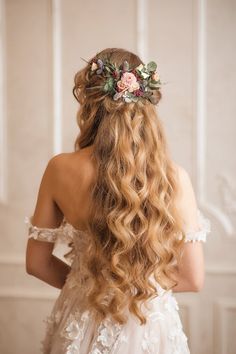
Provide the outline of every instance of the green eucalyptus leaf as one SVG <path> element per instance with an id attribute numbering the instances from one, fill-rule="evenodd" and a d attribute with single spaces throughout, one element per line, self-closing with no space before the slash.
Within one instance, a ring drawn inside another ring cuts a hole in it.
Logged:
<path id="1" fill-rule="evenodd" d="M 108 82 L 106 82 L 103 88 L 105 92 L 108 92 L 109 90 L 109 86 Z"/>
<path id="2" fill-rule="evenodd" d="M 147 66 L 148 71 L 154 72 L 157 68 L 157 64 L 153 61 L 152 61 L 148 63 Z"/>
<path id="3" fill-rule="evenodd" d="M 111 87 L 112 89 L 114 82 L 113 78 L 109 77 L 111 78 L 108 78 L 107 82 L 110 89 Z"/>
<path id="4" fill-rule="evenodd" d="M 111 92 L 109 91 L 113 90 L 113 78 L 109 77 L 106 81 L 104 86 L 103 88 L 105 92 Z"/>
<path id="5" fill-rule="evenodd" d="M 154 81 L 155 82 L 152 81 L 148 83 L 150 84 L 148 86 L 153 89 L 156 89 L 160 87 L 160 84 Z"/>
<path id="6" fill-rule="evenodd" d="M 128 71 L 129 69 L 129 63 L 125 60 L 123 63 L 123 69 L 124 71 Z"/>

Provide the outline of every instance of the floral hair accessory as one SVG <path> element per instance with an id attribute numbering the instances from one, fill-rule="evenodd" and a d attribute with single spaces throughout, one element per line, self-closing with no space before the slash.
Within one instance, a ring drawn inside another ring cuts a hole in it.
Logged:
<path id="1" fill-rule="evenodd" d="M 118 67 L 115 62 L 114 64 L 107 60 L 95 59 L 90 63 L 90 71 L 91 75 L 100 75 L 106 78 L 105 82 L 103 86 L 95 86 L 101 88 L 104 92 L 109 94 L 115 100 L 122 98 L 126 102 L 137 102 L 140 98 L 144 98 L 155 104 L 155 100 L 153 96 L 153 90 L 159 90 L 161 86 L 161 82 L 158 74 L 156 70 L 157 69 L 157 65 L 153 60 L 146 65 L 141 64 L 134 68 L 130 68 L 128 62 L 124 60 L 123 64 Z"/>

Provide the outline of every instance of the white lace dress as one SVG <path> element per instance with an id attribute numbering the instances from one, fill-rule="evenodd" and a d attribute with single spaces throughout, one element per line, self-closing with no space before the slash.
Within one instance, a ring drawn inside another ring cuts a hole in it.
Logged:
<path id="1" fill-rule="evenodd" d="M 59 239 L 63 242 L 69 242 L 73 241 L 71 270 L 49 316 L 45 319 L 46 325 L 46 330 L 45 337 L 42 342 L 42 353 L 47 354 L 190 354 L 188 340 L 183 330 L 182 324 L 179 315 L 179 309 L 177 301 L 173 294 L 172 290 L 166 291 L 158 284 L 156 284 L 159 296 L 149 301 L 148 309 L 144 308 L 147 318 L 147 323 L 141 326 L 137 318 L 133 315 L 129 314 L 129 321 L 124 325 L 120 325 L 108 317 L 97 326 L 89 311 L 83 309 L 83 305 L 86 298 L 86 290 L 83 280 L 84 269 L 83 268 L 83 258 L 85 254 L 86 240 L 86 233 L 76 229 L 64 219 L 60 227 L 52 229 L 33 226 L 31 222 L 32 217 L 25 217 L 25 223 L 28 224 L 28 236 L 41 241 L 51 242 L 55 242 Z M 201 241 L 206 242 L 206 236 L 210 229 L 210 223 L 198 209 L 200 230 L 187 233 L 186 242 L 190 242 Z"/>

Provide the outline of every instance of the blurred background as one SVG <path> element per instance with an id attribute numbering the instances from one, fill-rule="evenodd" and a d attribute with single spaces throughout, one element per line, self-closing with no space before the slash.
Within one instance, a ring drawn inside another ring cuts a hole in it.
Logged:
<path id="1" fill-rule="evenodd" d="M 85 64 L 81 57 L 88 60 L 99 51 L 107 47 L 121 47 L 139 54 L 144 62 L 156 60 L 161 80 L 166 83 L 162 89 L 163 97 L 158 108 L 159 115 L 165 126 L 171 153 L 174 159 L 188 171 L 192 179 L 199 207 L 212 224 L 212 230 L 204 247 L 206 270 L 205 288 L 199 293 L 187 293 L 175 294 L 180 306 L 180 314 L 189 343 L 191 354 L 236 354 L 236 156 L 236 98 L 235 93 L 236 71 L 236 0 L 121 0 L 117 1 L 107 0 L 0 0 L 0 217 L 1 237 L 0 260 L 0 350 L 1 354 L 39 354 L 40 340 L 44 337 L 45 325 L 43 321 L 50 312 L 59 291 L 26 274 L 25 267 L 25 251 L 27 236 L 24 218 L 33 214 L 40 181 L 48 160 L 57 153 L 73 151 L 74 141 L 79 131 L 76 122 L 77 103 L 72 94 L 74 74 Z"/>

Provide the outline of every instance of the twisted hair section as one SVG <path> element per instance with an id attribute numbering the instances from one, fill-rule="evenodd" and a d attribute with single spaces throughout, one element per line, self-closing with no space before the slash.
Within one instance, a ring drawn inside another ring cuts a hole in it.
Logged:
<path id="1" fill-rule="evenodd" d="M 176 283 L 172 278 L 172 273 L 181 256 L 184 237 L 180 238 L 176 235 L 183 234 L 179 217 L 174 202 L 177 191 L 177 185 L 175 171 L 168 154 L 167 146 L 163 128 L 157 114 L 155 106 L 146 100 L 133 103 L 129 103 L 114 101 L 99 89 L 87 89 L 93 87 L 99 87 L 101 78 L 97 77 L 94 82 L 90 82 L 88 71 L 88 65 L 75 76 L 74 94 L 80 104 L 77 116 L 80 133 L 75 142 L 75 150 L 79 150 L 87 146 L 94 145 L 93 158 L 96 169 L 96 181 L 91 187 L 92 200 L 88 225 L 90 240 L 86 257 L 86 267 L 90 279 L 87 297 L 89 308 L 93 309 L 100 320 L 111 314 L 116 321 L 122 324 L 128 320 L 125 311 L 126 306 L 139 319 L 141 324 L 146 324 L 146 319 L 141 307 L 142 303 L 158 295 L 156 287 L 151 276 L 166 290 L 171 289 Z M 119 62 L 127 60 L 135 65 L 142 63 L 137 56 L 124 50 L 110 48 L 98 55 L 102 58 L 109 54 L 110 59 Z"/>

